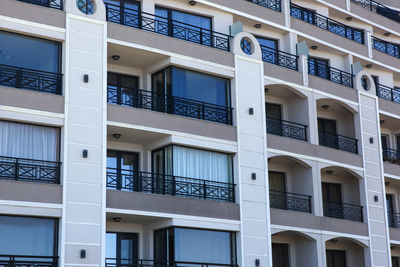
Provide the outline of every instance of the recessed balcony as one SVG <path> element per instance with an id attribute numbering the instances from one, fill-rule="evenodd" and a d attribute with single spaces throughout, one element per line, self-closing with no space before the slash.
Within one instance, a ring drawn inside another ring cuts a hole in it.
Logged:
<path id="1" fill-rule="evenodd" d="M 323 204 L 324 216 L 329 217 L 337 218 L 341 219 L 345 219 L 362 222 L 363 220 L 362 206 L 345 203 L 328 202 L 324 202 Z"/>
<path id="2" fill-rule="evenodd" d="M 226 51 L 230 51 L 231 36 L 226 34 L 213 31 L 209 28 L 205 28 L 166 17 L 143 12 L 138 9 L 132 9 L 126 7 L 122 8 L 118 5 L 107 3 L 105 3 L 106 11 L 106 17 L 107 21 L 135 28 L 144 30 L 179 39 L 206 46 Z"/>
<path id="3" fill-rule="evenodd" d="M 0 255 L 0 266 L 17 266 L 15 267 L 24 266 L 30 266 L 51 267 L 57 267 L 58 265 L 58 257 L 43 256 L 21 255 Z"/>
<path id="4" fill-rule="evenodd" d="M 391 43 L 383 40 L 373 36 L 371 38 L 372 44 L 372 48 L 376 50 L 394 57 L 399 58 L 400 58 L 400 46 L 397 44 Z"/>
<path id="5" fill-rule="evenodd" d="M 353 88 L 353 74 L 349 73 L 333 67 L 329 66 L 321 61 L 321 62 L 313 58 L 309 58 L 308 61 L 308 73 L 311 75 L 319 77 L 348 87 Z"/>
<path id="6" fill-rule="evenodd" d="M 124 258 L 106 258 L 105 266 L 108 267 L 190 267 L 188 266 L 199 267 L 240 267 L 236 264 L 226 264 L 203 262 L 197 262 L 175 261 L 172 260 L 168 261 L 162 261 L 142 259 L 136 259 L 128 260 Z M 43 266 L 46 267 L 48 266 Z"/>
<path id="7" fill-rule="evenodd" d="M 295 18 L 316 26 L 320 28 L 328 31 L 358 43 L 364 44 L 364 31 L 356 29 L 317 13 L 313 11 L 292 3 L 290 3 L 290 15 Z"/>
<path id="8" fill-rule="evenodd" d="M 269 194 L 270 196 L 270 207 L 273 208 L 279 209 L 296 211 L 310 213 L 312 212 L 311 205 L 311 196 L 300 194 L 270 190 Z"/>
<path id="9" fill-rule="evenodd" d="M 400 22 L 400 16 L 398 12 L 398 11 L 392 9 L 375 1 L 371 0 L 352 0 L 350 1 L 366 9 L 390 19 L 397 22 Z"/>
<path id="10" fill-rule="evenodd" d="M 270 117 L 267 116 L 267 123 L 266 121 L 267 129 L 267 133 L 295 139 L 305 141 L 307 141 L 307 125 L 305 125 L 284 120 L 282 120 Z"/>
<path id="11" fill-rule="evenodd" d="M 328 147 L 345 151 L 357 154 L 358 152 L 358 144 L 357 146 L 358 141 L 357 139 L 334 133 L 331 132 L 319 131 L 319 143 L 320 145 Z"/>
<path id="12" fill-rule="evenodd" d="M 281 1 L 279 0 L 245 0 L 251 2 L 258 5 L 271 9 L 276 11 L 281 12 Z"/>
<path id="13" fill-rule="evenodd" d="M 262 53 L 262 59 L 263 61 L 293 70 L 297 71 L 298 69 L 298 56 L 285 52 L 265 46 L 261 45 L 260 45 Z"/>
<path id="14" fill-rule="evenodd" d="M 392 88 L 381 84 L 377 84 L 376 87 L 376 92 L 378 97 L 391 101 L 396 103 L 400 103 L 400 89 L 396 88 Z"/>
<path id="15" fill-rule="evenodd" d="M 64 0 L 17 0 L 19 1 L 28 3 L 38 5 L 45 7 L 61 10 L 63 10 L 63 4 Z"/>

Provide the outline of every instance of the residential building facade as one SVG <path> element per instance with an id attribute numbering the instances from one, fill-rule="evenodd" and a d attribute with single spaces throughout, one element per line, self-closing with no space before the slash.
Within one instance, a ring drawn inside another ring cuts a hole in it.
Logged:
<path id="1" fill-rule="evenodd" d="M 192 267 L 375 267 L 400 266 L 400 33 L 400 2 L 392 0 L 235 0 L 0 0 L 0 266 L 21 266 Z"/>

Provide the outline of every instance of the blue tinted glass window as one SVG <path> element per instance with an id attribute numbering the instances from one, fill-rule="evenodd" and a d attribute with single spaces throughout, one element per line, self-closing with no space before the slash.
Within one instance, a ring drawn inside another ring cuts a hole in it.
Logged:
<path id="1" fill-rule="evenodd" d="M 55 238 L 56 220 L 52 219 L 8 216 L 0 216 L 0 255 L 18 255 L 41 256 L 54 256 L 55 244 Z"/>
<path id="2" fill-rule="evenodd" d="M 33 69 L 42 71 L 55 72 L 59 72 L 59 43 L 51 41 L 32 37 L 0 31 L 0 64 Z"/>
<path id="3" fill-rule="evenodd" d="M 270 48 L 274 49 L 278 49 L 277 41 L 272 39 L 258 37 L 257 39 L 260 45 Z"/>
<path id="4" fill-rule="evenodd" d="M 156 15 L 164 18 L 168 18 L 173 20 L 177 22 L 181 22 L 187 24 L 203 28 L 209 30 L 211 30 L 211 20 L 210 18 L 194 14 L 164 8 L 160 7 L 156 7 Z"/>
<path id="5" fill-rule="evenodd" d="M 229 88 L 228 79 L 222 78 L 217 77 L 192 71 L 182 69 L 178 68 L 172 68 L 172 96 L 181 97 L 204 102 L 214 104 L 225 106 L 230 106 L 229 99 Z"/>

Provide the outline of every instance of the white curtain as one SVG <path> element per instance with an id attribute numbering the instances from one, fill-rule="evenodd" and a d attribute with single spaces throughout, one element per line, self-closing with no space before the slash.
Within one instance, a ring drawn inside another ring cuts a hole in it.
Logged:
<path id="1" fill-rule="evenodd" d="M 4 156 L 31 159 L 53 161 L 57 161 L 59 142 L 58 138 L 59 136 L 59 129 L 55 128 L 40 126 L 18 123 L 4 121 L 0 121 L 0 156 Z"/>
<path id="2" fill-rule="evenodd" d="M 177 146 L 173 146 L 173 172 L 175 176 L 180 176 L 184 177 L 195 178 L 213 181 L 224 182 L 226 183 L 231 182 L 231 157 L 227 154 L 203 150 Z"/>
<path id="3" fill-rule="evenodd" d="M 54 250 L 55 221 L 52 219 L 19 217 L 6 216 L 0 216 L 0 254 L 36 256 L 53 256 Z"/>
<path id="4" fill-rule="evenodd" d="M 176 228 L 174 237 L 175 241 L 175 261 L 196 262 L 200 262 L 222 264 L 231 264 L 231 245 L 230 234 L 229 232 L 213 231 L 190 229 Z"/>

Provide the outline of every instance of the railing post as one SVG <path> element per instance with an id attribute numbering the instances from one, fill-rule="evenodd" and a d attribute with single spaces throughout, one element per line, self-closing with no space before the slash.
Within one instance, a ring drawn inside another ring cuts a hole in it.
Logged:
<path id="1" fill-rule="evenodd" d="M 200 30 L 200 44 L 203 44 L 203 31 L 201 27 Z"/>
<path id="2" fill-rule="evenodd" d="M 309 213 L 312 213 L 312 208 L 311 203 L 312 197 L 311 196 L 308 197 L 309 199 L 308 198 L 309 202 L 309 206 L 308 204 L 309 208 Z"/>
<path id="3" fill-rule="evenodd" d="M 205 107 L 204 102 L 202 102 L 201 107 L 201 117 L 204 121 L 205 117 Z"/>
<path id="4" fill-rule="evenodd" d="M 15 180 L 18 180 L 18 176 L 19 170 L 18 172 L 19 166 L 18 158 L 17 157 L 15 164 L 15 173 L 14 174 Z"/>
<path id="5" fill-rule="evenodd" d="M 204 195 L 204 199 L 207 199 L 207 189 L 206 180 L 203 180 L 203 187 Z"/>
<path id="6" fill-rule="evenodd" d="M 176 177 L 174 176 L 172 176 L 172 196 L 175 196 L 176 192 Z"/>
<path id="7" fill-rule="evenodd" d="M 16 75 L 16 86 L 14 87 L 18 88 L 21 88 L 22 82 L 22 69 L 20 68 L 18 68 Z"/>

